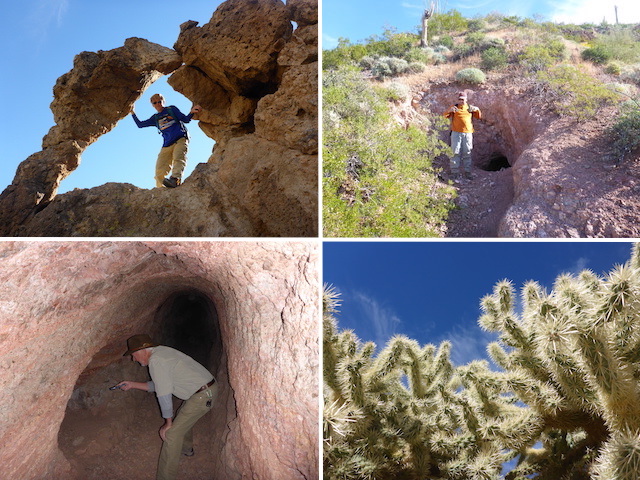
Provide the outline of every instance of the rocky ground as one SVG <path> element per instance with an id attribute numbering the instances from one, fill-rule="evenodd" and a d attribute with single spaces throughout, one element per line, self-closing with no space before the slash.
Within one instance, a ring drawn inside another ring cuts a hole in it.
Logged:
<path id="1" fill-rule="evenodd" d="M 163 422 L 154 395 L 143 392 L 134 391 L 124 392 L 117 390 L 109 392 L 110 398 L 100 407 L 72 411 L 68 409 L 58 440 L 60 448 L 73 467 L 78 477 L 84 480 L 122 479 L 131 478 L 142 480 L 155 480 L 156 467 L 162 443 L 158 431 Z M 214 460 L 210 452 L 215 451 L 211 436 L 207 435 L 206 416 L 194 428 L 194 457 L 182 456 L 178 477 L 193 480 L 202 480 L 214 478 Z M 216 414 L 214 409 L 207 416 Z M 132 397 L 129 401 L 125 396 Z"/>

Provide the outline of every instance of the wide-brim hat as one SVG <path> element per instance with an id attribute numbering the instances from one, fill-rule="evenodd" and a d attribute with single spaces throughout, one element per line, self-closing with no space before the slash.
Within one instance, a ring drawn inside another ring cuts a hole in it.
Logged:
<path id="1" fill-rule="evenodd" d="M 127 341 L 128 350 L 124 353 L 123 357 L 124 356 L 130 355 L 136 351 L 148 348 L 158 346 L 151 339 L 150 335 L 144 334 L 138 334 L 140 335 L 135 335 L 129 338 Z"/>

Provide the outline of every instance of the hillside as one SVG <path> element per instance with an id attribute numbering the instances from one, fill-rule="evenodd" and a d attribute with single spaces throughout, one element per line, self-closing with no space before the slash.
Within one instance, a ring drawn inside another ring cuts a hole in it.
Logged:
<path id="1" fill-rule="evenodd" d="M 428 173 L 437 184 L 429 189 L 440 193 L 432 204 L 440 214 L 399 233 L 392 227 L 371 228 L 393 200 L 371 197 L 359 200 L 355 197 L 345 202 L 352 212 L 335 208 L 335 183 L 354 183 L 336 168 L 340 162 L 331 155 L 331 110 L 341 111 L 325 96 L 325 137 L 324 141 L 325 163 L 324 202 L 334 208 L 324 210 L 326 236 L 343 236 L 339 229 L 330 230 L 340 215 L 355 224 L 354 215 L 369 226 L 364 236 L 533 237 L 635 237 L 639 235 L 640 152 L 637 147 L 640 128 L 638 89 L 640 82 L 640 56 L 639 29 L 634 26 L 566 26 L 495 16 L 468 21 L 455 12 L 436 17 L 429 48 L 418 48 L 418 35 L 389 31 L 360 45 L 345 42 L 324 55 L 325 77 L 345 69 L 356 69 L 371 89 L 385 99 L 389 114 L 402 129 L 417 127 L 423 135 L 447 142 L 449 126 L 437 117 L 456 102 L 458 91 L 466 91 L 470 103 L 481 108 L 483 120 L 474 122 L 473 179 L 452 179 L 449 173 L 448 144 L 440 152 L 433 151 L 428 160 Z M 383 175 L 403 184 L 407 182 L 393 165 L 369 168 L 370 176 Z M 420 146 L 405 158 L 407 163 L 423 156 Z M 414 209 L 417 198 L 404 196 L 405 208 Z M 470 68 L 472 76 L 462 80 L 458 72 Z M 363 203 L 380 201 L 377 209 Z"/>

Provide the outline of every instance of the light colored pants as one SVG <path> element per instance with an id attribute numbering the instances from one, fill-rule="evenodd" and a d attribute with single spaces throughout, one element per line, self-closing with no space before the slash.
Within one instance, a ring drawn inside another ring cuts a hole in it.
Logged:
<path id="1" fill-rule="evenodd" d="M 181 180 L 182 174 L 186 166 L 187 161 L 186 157 L 188 146 L 187 138 L 183 137 L 170 146 L 161 148 L 160 152 L 157 159 L 155 177 L 156 183 L 156 187 L 162 187 L 164 178 L 171 170 L 171 176 Z"/>
<path id="2" fill-rule="evenodd" d="M 182 453 L 188 452 L 193 446 L 193 436 L 192 429 L 196 422 L 210 410 L 217 397 L 218 389 L 218 384 L 214 383 L 209 389 L 196 393 L 183 403 L 172 423 L 172 427 L 166 431 L 166 439 L 163 443 L 158 464 L 157 476 L 157 480 L 175 480 L 178 470 L 180 460 Z"/>
<path id="3" fill-rule="evenodd" d="M 461 161 L 462 161 L 463 167 L 466 172 L 470 173 L 472 164 L 471 153 L 473 146 L 473 133 L 464 133 L 452 131 L 451 136 L 451 146 L 453 155 L 450 161 L 451 174 L 458 174 Z"/>

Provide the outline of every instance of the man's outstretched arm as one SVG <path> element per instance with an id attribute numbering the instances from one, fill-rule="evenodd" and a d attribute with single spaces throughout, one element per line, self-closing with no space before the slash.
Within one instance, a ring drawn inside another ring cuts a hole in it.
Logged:
<path id="1" fill-rule="evenodd" d="M 131 109 L 131 114 L 136 125 L 140 128 L 154 126 L 156 125 L 154 116 L 153 116 L 148 119 L 143 121 L 139 120 L 135 112 L 133 106 Z"/>

